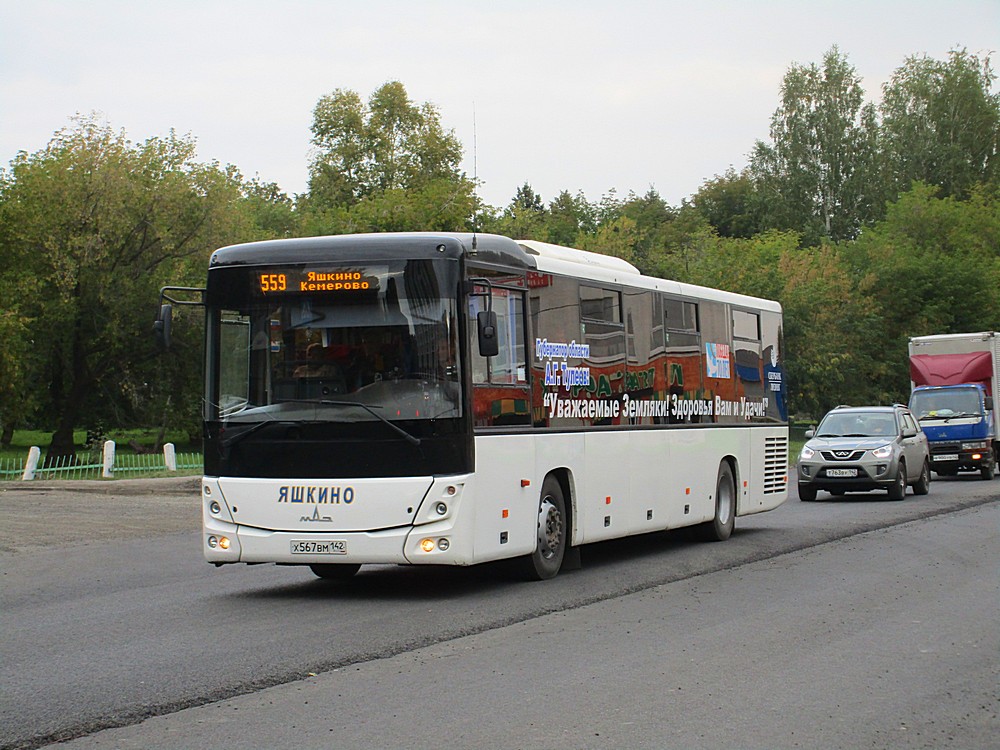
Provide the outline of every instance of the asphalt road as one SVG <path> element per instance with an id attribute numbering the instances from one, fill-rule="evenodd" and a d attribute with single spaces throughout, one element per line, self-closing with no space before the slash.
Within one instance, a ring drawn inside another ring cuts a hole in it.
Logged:
<path id="1" fill-rule="evenodd" d="M 698 544 L 681 531 L 585 547 L 583 569 L 540 584 L 511 583 L 503 566 L 445 570 L 373 566 L 347 586 L 330 585 L 301 570 L 270 566 L 212 569 L 199 558 L 196 492 L 171 488 L 120 497 L 38 489 L 0 492 L 1 610 L 0 737 L 4 747 L 34 747 L 77 736 L 67 747 L 412 747 L 430 743 L 454 747 L 989 747 L 997 728 L 997 503 L 1000 481 L 936 480 L 930 495 L 891 504 L 882 493 L 809 504 L 791 500 L 775 512 L 739 520 L 735 536 L 724 544 Z M 147 522 L 94 540 L 63 542 L 57 527 L 82 514 L 99 518 L 101 508 L 116 518 L 124 509 Z M 181 516 L 191 531 L 171 532 Z"/>

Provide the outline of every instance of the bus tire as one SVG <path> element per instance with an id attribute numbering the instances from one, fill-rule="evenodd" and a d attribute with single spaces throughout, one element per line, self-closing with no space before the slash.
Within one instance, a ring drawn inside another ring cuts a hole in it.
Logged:
<path id="1" fill-rule="evenodd" d="M 727 460 L 720 464 L 717 480 L 717 485 L 715 495 L 715 512 L 713 520 L 701 525 L 702 537 L 707 541 L 725 541 L 730 537 L 735 525 L 736 505 L 736 496 L 735 481 L 731 467 Z"/>
<path id="2" fill-rule="evenodd" d="M 537 581 L 551 579 L 558 573 L 564 560 L 568 543 L 568 535 L 566 507 L 562 487 L 555 475 L 550 475 L 543 481 L 538 507 L 535 551 L 520 559 L 520 572 L 525 579 Z"/>
<path id="3" fill-rule="evenodd" d="M 308 566 L 317 577 L 325 580 L 336 581 L 346 581 L 352 579 L 361 567 L 360 564 L 312 564 Z"/>

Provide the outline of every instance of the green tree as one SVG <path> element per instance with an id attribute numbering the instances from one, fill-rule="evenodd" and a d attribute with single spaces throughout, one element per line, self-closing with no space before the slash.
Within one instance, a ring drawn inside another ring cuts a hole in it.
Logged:
<path id="1" fill-rule="evenodd" d="M 776 269 L 770 266 L 765 268 L 776 272 L 782 290 L 776 297 L 782 304 L 791 413 L 816 419 L 838 403 L 889 403 L 900 399 L 884 387 L 888 372 L 896 366 L 884 356 L 881 339 L 882 308 L 872 294 L 876 281 L 872 276 L 854 269 L 836 246 L 824 245 L 798 249 L 786 245 L 780 254 Z"/>
<path id="2" fill-rule="evenodd" d="M 688 282 L 701 283 L 698 279 L 699 269 L 706 258 L 716 251 L 719 245 L 719 238 L 713 227 L 706 221 L 704 217 L 688 205 L 684 205 L 672 215 L 670 219 L 653 225 L 647 224 L 645 232 L 654 234 L 654 240 L 648 243 L 651 248 L 637 265 L 644 274 Z"/>
<path id="3" fill-rule="evenodd" d="M 842 250 L 852 271 L 873 279 L 869 294 L 881 311 L 873 326 L 880 340 L 880 356 L 888 365 L 882 380 L 884 390 L 901 399 L 908 392 L 907 343 L 909 336 L 997 329 L 1000 323 L 1000 196 L 996 188 L 976 188 L 964 202 L 951 197 L 937 197 L 938 189 L 918 183 L 889 207 L 886 218 Z"/>
<path id="4" fill-rule="evenodd" d="M 760 204 L 756 197 L 754 183 L 747 170 L 738 173 L 731 167 L 725 174 L 706 181 L 692 197 L 691 206 L 707 220 L 721 237 L 738 238 L 749 238 L 763 230 L 762 220 L 759 216 Z"/>
<path id="5" fill-rule="evenodd" d="M 879 174 L 878 145 L 879 136 L 875 108 L 864 104 L 860 77 L 835 46 L 824 57 L 822 65 L 794 65 L 786 72 L 781 89 L 781 104 L 772 117 L 770 133 L 771 145 L 758 141 L 752 153 L 749 168 L 754 180 L 759 208 L 766 227 L 799 231 L 807 244 L 814 244 L 819 238 L 850 239 L 858 235 L 861 226 L 878 217 L 884 194 L 883 179 Z"/>
<path id="6" fill-rule="evenodd" d="M 479 206 L 472 181 L 459 168 L 463 148 L 455 135 L 442 127 L 438 110 L 431 103 L 413 104 L 400 81 L 391 81 L 378 88 L 364 104 L 357 92 L 339 89 L 321 98 L 314 109 L 312 130 L 315 152 L 310 165 L 309 192 L 299 203 L 304 213 L 303 225 L 308 233 L 331 233 L 428 229 L 467 230 Z"/>
<path id="7" fill-rule="evenodd" d="M 883 87 L 883 99 L 880 107 L 887 159 L 892 173 L 894 194 L 906 192 L 915 180 L 941 188 L 940 197 L 965 198 L 976 184 L 996 184 L 1000 179 L 998 152 L 1000 145 L 1000 94 L 991 91 L 996 79 L 988 55 L 981 59 L 962 50 L 951 50 L 947 61 L 940 61 L 924 56 L 910 56 Z"/>
<path id="8" fill-rule="evenodd" d="M 258 176 L 246 182 L 238 173 L 232 173 L 232 177 L 241 187 L 242 199 L 241 203 L 248 215 L 249 220 L 258 228 L 259 239 L 268 239 L 289 236 L 294 236 L 300 232 L 300 217 L 295 208 L 295 202 L 275 183 L 262 181 Z"/>
<path id="9" fill-rule="evenodd" d="M 620 258 L 629 262 L 638 267 L 637 249 L 640 245 L 640 234 L 635 220 L 623 215 L 601 223 L 593 234 L 581 236 L 580 249 Z"/>
<path id="10" fill-rule="evenodd" d="M 255 231 L 240 208 L 241 186 L 230 171 L 194 162 L 195 141 L 175 134 L 135 144 L 93 116 L 75 119 L 74 126 L 57 132 L 46 148 L 34 154 L 19 153 L 0 182 L 0 265 L 8 278 L 16 267 L 24 279 L 11 308 L 14 333 L 20 334 L 16 376 L 30 385 L 43 408 L 38 417 L 54 427 L 51 455 L 73 454 L 73 429 L 90 420 L 121 419 L 138 411 L 162 411 L 163 403 L 156 403 L 156 382 L 168 389 L 172 376 L 198 379 L 191 361 L 154 362 L 150 326 L 160 285 L 201 282 L 209 254 L 216 247 L 252 235 Z M 4 392 L 3 413 L 11 409 L 8 393 Z"/>
<path id="11" fill-rule="evenodd" d="M 510 203 L 500 214 L 485 220 L 482 226 L 483 230 L 504 235 L 517 239 L 530 239 L 544 241 L 548 235 L 546 226 L 548 219 L 547 211 L 541 196 L 526 182 L 517 189 Z"/>
<path id="12" fill-rule="evenodd" d="M 595 210 L 580 191 L 575 197 L 567 191 L 562 191 L 549 205 L 547 215 L 546 241 L 566 246 L 574 246 L 578 244 L 581 233 L 588 234 L 593 232 L 596 228 Z"/>

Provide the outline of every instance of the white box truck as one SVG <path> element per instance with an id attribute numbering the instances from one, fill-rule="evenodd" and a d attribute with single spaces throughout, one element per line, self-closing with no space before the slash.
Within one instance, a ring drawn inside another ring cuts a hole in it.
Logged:
<path id="1" fill-rule="evenodd" d="M 954 475 L 961 471 L 978 471 L 985 480 L 994 478 L 1000 454 L 1000 411 L 994 405 L 1000 394 L 1000 332 L 990 331 L 968 334 L 948 334 L 914 337 L 909 340 L 910 375 L 912 388 L 909 405 L 930 441 L 931 467 L 937 474 L 945 476 Z"/>

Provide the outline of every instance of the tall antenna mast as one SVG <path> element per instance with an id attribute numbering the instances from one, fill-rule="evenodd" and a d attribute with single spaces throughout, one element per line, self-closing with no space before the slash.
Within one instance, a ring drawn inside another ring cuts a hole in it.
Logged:
<path id="1" fill-rule="evenodd" d="M 475 103 L 473 100 L 473 160 L 474 182 L 474 196 L 475 198 L 473 220 L 473 234 L 471 251 L 473 254 L 477 252 L 478 211 L 478 178 L 477 155 L 477 137 L 476 114 Z"/>

